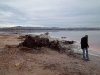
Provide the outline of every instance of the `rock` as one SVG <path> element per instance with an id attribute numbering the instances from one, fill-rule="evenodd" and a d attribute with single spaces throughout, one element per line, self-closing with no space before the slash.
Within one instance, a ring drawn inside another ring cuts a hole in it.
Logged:
<path id="1" fill-rule="evenodd" d="M 16 63 L 15 65 L 16 67 L 20 65 L 20 63 Z"/>

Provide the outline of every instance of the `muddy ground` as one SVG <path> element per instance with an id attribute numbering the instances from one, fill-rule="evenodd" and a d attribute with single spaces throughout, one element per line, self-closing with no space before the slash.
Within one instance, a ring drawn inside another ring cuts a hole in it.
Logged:
<path id="1" fill-rule="evenodd" d="M 83 61 L 82 59 L 74 57 L 70 55 L 68 55 L 65 53 L 60 53 L 52 49 L 44 47 L 36 49 L 24 48 L 18 48 L 17 45 L 23 41 L 17 38 L 21 35 L 17 34 L 0 34 L 0 75 L 100 75 L 100 67 L 99 62 L 100 64 L 100 59 L 99 57 L 91 56 L 90 57 L 90 61 Z"/>

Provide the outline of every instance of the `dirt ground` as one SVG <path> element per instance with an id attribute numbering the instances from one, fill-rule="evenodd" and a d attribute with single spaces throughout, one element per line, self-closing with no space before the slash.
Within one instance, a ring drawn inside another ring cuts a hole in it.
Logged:
<path id="1" fill-rule="evenodd" d="M 90 61 L 83 61 L 82 59 L 71 56 L 69 56 L 65 53 L 62 53 L 62 54 L 58 52 L 57 51 L 42 47 L 42 48 L 36 50 L 34 49 L 19 48 L 15 46 L 19 45 L 18 44 L 22 42 L 22 40 L 17 39 L 19 36 L 19 34 L 0 34 L 0 75 L 100 75 L 100 67 L 99 62 L 100 64 L 100 59 L 99 57 L 91 56 L 90 57 Z"/>

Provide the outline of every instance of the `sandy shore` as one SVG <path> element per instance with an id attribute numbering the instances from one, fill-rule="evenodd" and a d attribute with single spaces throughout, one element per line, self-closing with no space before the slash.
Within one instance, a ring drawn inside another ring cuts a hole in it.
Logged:
<path id="1" fill-rule="evenodd" d="M 44 47 L 38 50 L 32 49 L 27 49 L 21 50 L 21 49 L 16 47 L 17 45 L 23 41 L 23 40 L 16 39 L 21 35 L 17 34 L 2 34 L 1 32 L 0 37 L 0 75 L 100 75 L 100 64 L 99 66 L 100 61 L 100 57 L 95 56 L 91 55 L 88 57 L 90 57 L 90 61 L 83 61 L 81 58 L 81 54 L 80 57 L 74 57 L 69 55 L 69 57 L 66 53 L 62 53 L 62 54 L 54 50 L 52 50 L 48 48 L 44 48 Z"/>

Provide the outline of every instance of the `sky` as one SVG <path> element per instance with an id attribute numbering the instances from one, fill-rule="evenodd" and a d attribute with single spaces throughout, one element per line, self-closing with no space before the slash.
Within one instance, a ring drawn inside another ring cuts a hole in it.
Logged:
<path id="1" fill-rule="evenodd" d="M 72 27 L 100 27 L 100 0 L 0 0 L 0 27 L 7 27 L 20 26 L 24 26 L 41 27 Z"/>

